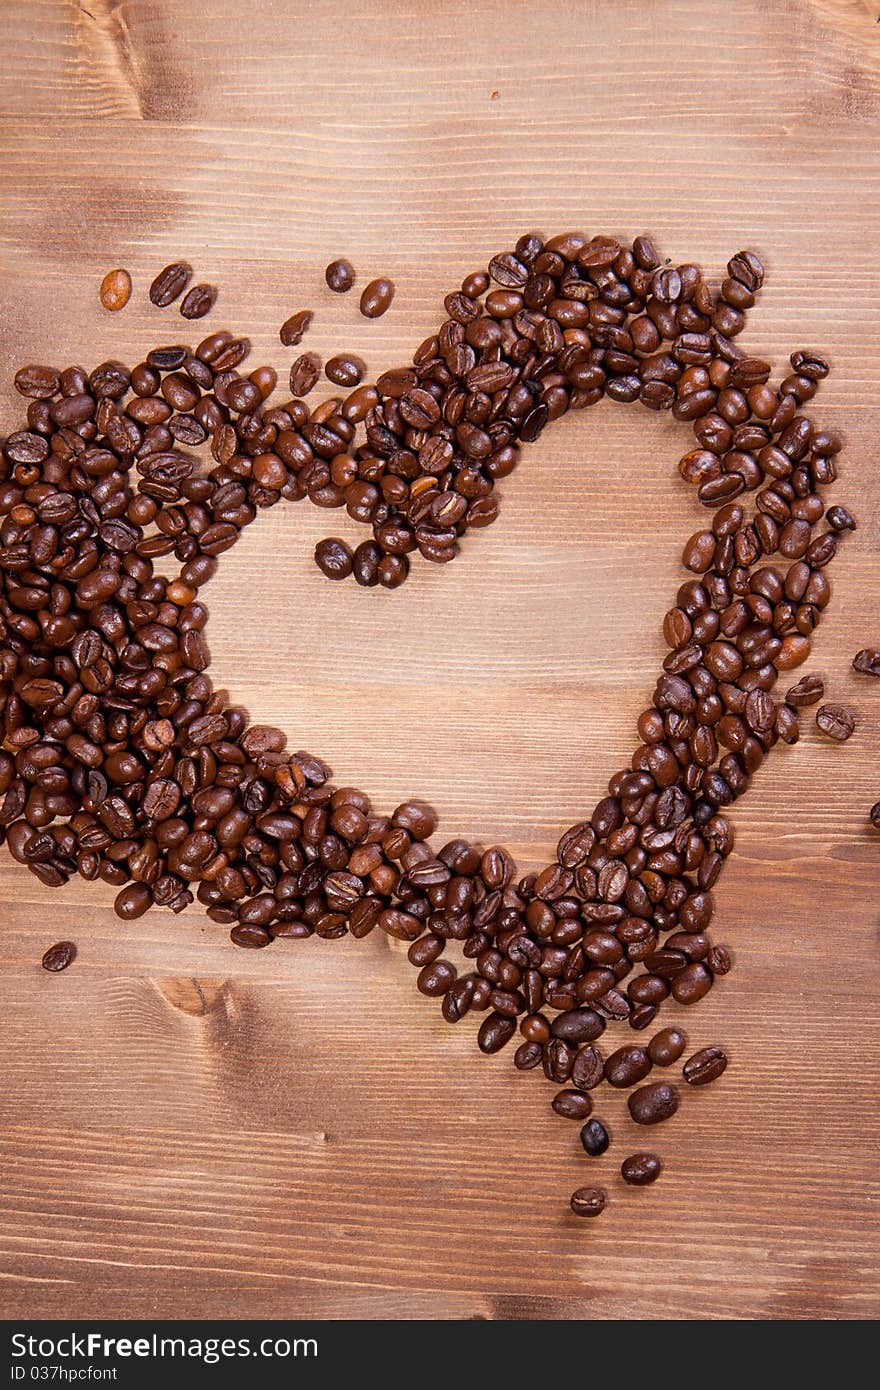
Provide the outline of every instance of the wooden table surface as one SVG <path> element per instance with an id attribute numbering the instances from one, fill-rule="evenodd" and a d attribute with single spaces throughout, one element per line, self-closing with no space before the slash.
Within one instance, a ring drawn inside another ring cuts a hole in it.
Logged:
<path id="1" fill-rule="evenodd" d="M 240 5 L 236 0 L 6 0 L 2 7 L 2 427 L 20 416 L 10 377 L 23 362 L 128 359 L 182 334 L 182 320 L 147 304 L 146 284 L 166 260 L 183 255 L 222 289 L 211 323 L 248 332 L 257 362 L 290 363 L 276 327 L 296 307 L 316 310 L 308 347 L 362 351 L 373 373 L 404 360 L 441 317 L 443 294 L 527 229 L 650 232 L 673 261 L 697 259 L 716 282 L 732 252 L 750 245 L 767 261 L 767 283 L 742 341 L 784 368 L 791 349 L 815 346 L 834 360 L 813 411 L 848 439 L 836 496 L 861 522 L 833 567 L 835 594 L 810 664 L 858 714 L 858 733 L 845 747 L 821 739 L 807 716 L 800 746 L 776 751 L 735 814 L 737 850 L 717 890 L 716 938 L 731 943 L 737 968 L 696 1010 L 665 1009 L 698 1046 L 723 1041 L 733 1061 L 720 1084 L 692 1094 L 655 1141 L 668 1167 L 656 1188 L 624 1191 L 616 1166 L 647 1137 L 629 1122 L 620 1093 L 600 1101 L 617 1140 L 603 1160 L 586 1160 L 573 1127 L 549 1112 L 549 1084 L 477 1053 L 471 1020 L 452 1030 L 417 992 L 404 954 L 380 936 L 237 952 L 198 908 L 121 925 L 103 884 L 48 891 L 0 850 L 3 1051 L 0 1294 L 6 1316 L 490 1318 L 863 1318 L 877 1313 L 878 836 L 865 821 L 880 792 L 880 685 L 849 671 L 855 650 L 880 641 L 878 472 L 880 15 L 876 1 L 577 0 L 568 8 L 515 0 Z M 227 555 L 209 592 L 214 678 L 263 721 L 276 721 L 387 810 L 412 792 L 436 804 L 444 832 L 510 845 L 525 868 L 547 861 L 560 830 L 591 809 L 610 773 L 626 762 L 663 653 L 659 623 L 681 580 L 680 545 L 705 517 L 674 469 L 689 427 L 606 404 L 549 430 L 508 481 L 498 525 L 468 540 L 453 567 L 424 566 L 395 594 L 328 585 L 311 563 L 312 544 L 328 531 L 362 539 L 354 522 L 302 505 L 275 508 Z M 323 285 L 322 267 L 338 254 L 398 282 L 393 311 L 371 325 Z M 126 312 L 109 317 L 96 304 L 100 276 L 118 263 L 131 268 L 137 290 Z M 608 1184 L 610 1206 L 600 1222 L 578 1222 L 566 1209 L 572 1188 L 595 1177 Z M 43 950 L 62 937 L 78 942 L 76 965 L 57 977 L 39 969 Z"/>

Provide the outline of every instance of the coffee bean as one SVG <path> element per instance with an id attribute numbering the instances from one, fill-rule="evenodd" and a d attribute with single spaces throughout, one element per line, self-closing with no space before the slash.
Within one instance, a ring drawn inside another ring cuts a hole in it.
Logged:
<path id="1" fill-rule="evenodd" d="M 803 708 L 819 702 L 824 695 L 824 681 L 819 675 L 808 675 L 801 678 L 786 694 L 786 700 L 788 704 L 796 708 Z"/>
<path id="2" fill-rule="evenodd" d="M 16 373 L 14 381 L 16 390 L 22 395 L 29 398 L 42 400 L 49 399 L 60 391 L 60 380 L 58 372 L 54 368 L 37 365 L 31 365 L 22 368 Z"/>
<path id="3" fill-rule="evenodd" d="M 581 1187 L 572 1194 L 570 1201 L 571 1209 L 576 1216 L 588 1218 L 598 1216 L 604 1210 L 606 1203 L 606 1194 L 601 1188 Z"/>
<path id="4" fill-rule="evenodd" d="M 830 738 L 838 742 L 843 742 L 850 738 L 855 728 L 855 719 L 851 710 L 847 707 L 839 704 L 829 703 L 819 707 L 816 716 L 817 727 Z"/>
<path id="5" fill-rule="evenodd" d="M 347 387 L 355 386 L 361 381 L 366 369 L 364 362 L 358 357 L 352 354 L 347 353 L 335 356 L 328 360 L 324 367 L 325 374 L 329 380 L 335 384 Z"/>
<path id="6" fill-rule="evenodd" d="M 203 318 L 210 312 L 216 302 L 218 295 L 217 287 L 206 283 L 194 285 L 186 294 L 180 306 L 180 313 L 186 320 L 194 320 Z"/>
<path id="7" fill-rule="evenodd" d="M 610 1142 L 608 1133 L 603 1123 L 598 1118 L 594 1117 L 587 1121 L 580 1131 L 580 1140 L 585 1151 L 592 1156 L 599 1156 L 608 1149 Z"/>
<path id="8" fill-rule="evenodd" d="M 478 1045 L 481 1051 L 487 1054 L 491 1054 L 497 1052 L 507 1044 L 516 1031 L 516 1024 L 515 1019 L 493 1012 L 488 1015 L 481 1025 L 478 1035 Z"/>
<path id="9" fill-rule="evenodd" d="M 658 1155 L 648 1152 L 639 1152 L 631 1155 L 625 1159 L 621 1165 L 621 1175 L 627 1184 L 637 1186 L 645 1186 L 655 1182 L 662 1172 L 662 1162 Z"/>
<path id="10" fill-rule="evenodd" d="M 580 1049 L 572 1067 L 571 1080 L 574 1086 L 584 1091 L 588 1091 L 596 1087 L 602 1079 L 604 1071 L 604 1064 L 602 1056 L 598 1049 L 592 1046 L 587 1046 Z"/>
<path id="11" fill-rule="evenodd" d="M 873 805 L 869 813 L 869 818 L 872 824 L 875 828 L 880 829 L 880 801 L 879 801 Z"/>
<path id="12" fill-rule="evenodd" d="M 607 1058 L 604 1065 L 604 1079 L 614 1088 L 628 1088 L 643 1080 L 652 1068 L 652 1062 L 647 1050 L 637 1046 L 625 1046 L 618 1049 Z"/>
<path id="13" fill-rule="evenodd" d="M 726 1070 L 728 1059 L 723 1049 L 713 1046 L 701 1050 L 693 1054 L 684 1064 L 682 1074 L 686 1082 L 693 1086 L 705 1085 L 716 1079 Z"/>
<path id="14" fill-rule="evenodd" d="M 853 659 L 852 664 L 853 670 L 859 673 L 869 675 L 880 679 L 880 648 L 867 648 L 859 651 Z"/>
<path id="15" fill-rule="evenodd" d="M 298 357 L 290 367 L 289 382 L 291 393 L 296 397 L 302 397 L 310 393 L 317 381 L 321 370 L 321 359 L 315 352 L 306 352 Z"/>
<path id="16" fill-rule="evenodd" d="M 312 322 L 314 316 L 312 311 L 302 310 L 294 313 L 283 323 L 279 331 L 280 341 L 286 346 L 294 346 L 299 344 Z"/>
<path id="17" fill-rule="evenodd" d="M 582 1120 L 589 1116 L 592 1110 L 592 1102 L 589 1096 L 583 1092 L 575 1090 L 561 1090 L 556 1095 L 551 1103 L 554 1111 L 565 1118 Z"/>
<path id="18" fill-rule="evenodd" d="M 361 294 L 360 303 L 360 311 L 363 316 L 370 319 L 380 317 L 387 311 L 391 304 L 395 293 L 395 286 L 391 280 L 384 278 L 377 278 L 368 283 Z"/>
<path id="19" fill-rule="evenodd" d="M 44 970 L 51 972 L 59 972 L 69 967 L 75 959 L 77 954 L 77 949 L 75 943 L 68 941 L 62 941 L 49 948 L 43 955 L 41 964 Z"/>
<path id="20" fill-rule="evenodd" d="M 107 310 L 113 312 L 121 310 L 129 301 L 132 290 L 132 281 L 129 272 L 121 267 L 107 272 L 101 283 L 99 295 L 102 306 Z"/>
<path id="21" fill-rule="evenodd" d="M 628 1098 L 628 1108 L 633 1119 L 637 1124 L 650 1125 L 669 1119 L 677 1110 L 679 1105 L 679 1095 L 676 1087 L 664 1081 L 646 1085 L 633 1092 Z"/>
<path id="22" fill-rule="evenodd" d="M 355 270 L 349 261 L 344 259 L 337 259 L 328 264 L 325 270 L 325 279 L 328 286 L 334 293 L 344 293 L 351 289 L 355 282 Z"/>
<path id="23" fill-rule="evenodd" d="M 170 263 L 161 270 L 150 285 L 149 296 L 152 303 L 158 307 L 166 307 L 175 301 L 187 286 L 192 276 L 192 266 L 183 261 Z"/>

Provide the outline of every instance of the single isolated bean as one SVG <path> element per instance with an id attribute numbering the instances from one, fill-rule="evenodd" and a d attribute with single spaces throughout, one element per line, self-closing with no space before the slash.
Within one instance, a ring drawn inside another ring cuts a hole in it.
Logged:
<path id="1" fill-rule="evenodd" d="M 848 707 L 835 703 L 829 703 L 819 707 L 816 716 L 817 727 L 825 734 L 834 741 L 841 742 L 848 740 L 854 732 L 855 726 L 855 719 L 853 713 Z"/>
<path id="2" fill-rule="evenodd" d="M 861 674 L 869 675 L 880 679 L 880 648 L 866 648 L 859 651 L 853 659 L 852 664 L 853 670 Z"/>
<path id="3" fill-rule="evenodd" d="M 580 1139 L 585 1152 L 591 1156 L 599 1156 L 608 1149 L 610 1142 L 610 1137 L 604 1125 L 600 1119 L 593 1117 L 587 1121 L 580 1131 Z"/>
<path id="4" fill-rule="evenodd" d="M 41 962 L 43 969 L 49 972 L 59 972 L 69 967 L 77 956 L 77 946 L 71 941 L 62 941 L 49 948 L 44 954 Z"/>
<path id="5" fill-rule="evenodd" d="M 334 293 L 344 293 L 351 289 L 355 282 L 355 269 L 347 259 L 337 259 L 328 264 L 325 270 L 325 279 L 328 286 Z"/>
<path id="6" fill-rule="evenodd" d="M 108 311 L 116 312 L 125 307 L 129 300 L 132 292 L 132 281 L 130 273 L 125 268 L 118 268 L 107 272 L 101 283 L 99 295 L 102 306 Z"/>
<path id="7" fill-rule="evenodd" d="M 365 286 L 360 299 L 360 312 L 364 317 L 372 319 L 382 316 L 389 308 L 395 295 L 395 287 L 393 282 L 386 278 L 378 278 L 371 281 Z"/>
<path id="8" fill-rule="evenodd" d="M 284 346 L 294 346 L 299 344 L 313 321 L 313 312 L 308 310 L 300 310 L 292 314 L 281 326 L 279 332 L 280 340 Z"/>
<path id="9" fill-rule="evenodd" d="M 673 1026 L 662 1029 L 652 1037 L 648 1044 L 648 1053 L 655 1066 L 665 1067 L 672 1065 L 682 1056 L 686 1046 L 686 1036 L 681 1030 Z"/>
<path id="10" fill-rule="evenodd" d="M 700 1050 L 687 1059 L 682 1069 L 683 1078 L 690 1086 L 700 1086 L 708 1084 L 722 1075 L 728 1064 L 728 1057 L 724 1050 L 716 1045 Z"/>
<path id="11" fill-rule="evenodd" d="M 196 320 L 206 316 L 215 305 L 218 295 L 218 291 L 216 286 L 206 283 L 194 285 L 186 294 L 180 306 L 180 313 L 186 320 Z"/>
<path id="12" fill-rule="evenodd" d="M 631 1155 L 625 1159 L 621 1165 L 621 1175 L 627 1184 L 637 1186 L 645 1186 L 655 1182 L 662 1172 L 662 1162 L 658 1155 L 650 1152 L 639 1152 Z"/>
<path id="13" fill-rule="evenodd" d="M 571 1209 L 576 1216 L 588 1218 L 598 1216 L 604 1210 L 606 1203 L 606 1195 L 603 1189 L 592 1187 L 581 1187 L 572 1194 L 570 1201 Z"/>
<path id="14" fill-rule="evenodd" d="M 650 1125 L 669 1119 L 677 1110 L 679 1103 L 679 1093 L 674 1085 L 664 1082 L 657 1082 L 641 1087 L 628 1097 L 628 1108 L 633 1119 L 637 1124 Z"/>

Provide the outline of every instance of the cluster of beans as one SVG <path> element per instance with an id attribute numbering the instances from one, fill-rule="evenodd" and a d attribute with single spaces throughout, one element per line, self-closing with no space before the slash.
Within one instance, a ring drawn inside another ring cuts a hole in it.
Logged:
<path id="1" fill-rule="evenodd" d="M 553 1083 L 588 1089 L 598 1065 L 593 1044 L 611 1020 L 646 1029 L 666 996 L 693 1004 L 731 967 L 728 951 L 708 938 L 713 888 L 734 841 L 727 812 L 777 740 L 797 739 L 797 704 L 771 698 L 777 675 L 801 665 L 830 591 L 825 569 L 852 517 L 822 501 L 841 443 L 802 413 L 828 367 L 815 353 L 793 353 L 791 373 L 773 387 L 768 364 L 745 354 L 735 342 L 764 274 L 753 253 L 734 256 L 717 298 L 694 265 L 663 266 L 650 242 L 566 234 L 547 241 L 529 235 L 446 298 L 447 319 L 407 366 L 312 409 L 301 399 L 266 405 L 277 379 L 271 367 L 241 374 L 248 340 L 216 331 L 195 347 L 160 347 L 131 370 L 109 361 L 93 370 L 24 367 L 15 382 L 29 401 L 26 427 L 5 440 L 0 469 L 0 837 L 42 883 L 58 887 L 75 873 L 118 886 L 116 913 L 130 920 L 157 904 L 179 912 L 196 896 L 239 946 L 264 947 L 277 937 L 364 935 L 376 928 L 408 943 L 422 994 L 436 996 L 449 1023 L 481 1011 L 480 1048 L 495 1053 L 520 1032 L 517 1066 L 540 1067 Z M 432 849 L 435 816 L 417 800 L 380 815 L 360 790 L 333 787 L 319 758 L 287 751 L 281 731 L 253 724 L 212 689 L 201 592 L 225 552 L 264 507 L 305 497 L 370 525 L 372 534 L 346 563 L 361 583 L 399 584 L 415 551 L 435 563 L 453 559 L 465 530 L 495 521 L 495 484 L 550 421 L 605 398 L 667 411 L 691 425 L 696 439 L 679 470 L 714 516 L 684 547 L 688 578 L 663 622 L 669 653 L 638 728 L 640 744 L 590 816 L 563 834 L 553 864 L 520 878 L 504 848 L 478 849 L 460 839 Z M 207 470 L 189 449 L 209 441 L 214 464 Z M 176 574 L 167 579 L 155 562 L 174 559 Z M 756 493 L 751 514 L 738 498 Z"/>

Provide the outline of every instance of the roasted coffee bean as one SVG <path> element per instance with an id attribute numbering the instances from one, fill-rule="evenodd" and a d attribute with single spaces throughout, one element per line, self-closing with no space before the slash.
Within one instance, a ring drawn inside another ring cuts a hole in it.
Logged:
<path id="1" fill-rule="evenodd" d="M 59 972 L 69 967 L 75 959 L 77 954 L 77 949 L 75 943 L 68 941 L 62 941 L 47 949 L 42 958 L 42 966 L 44 970 L 51 972 Z"/>
<path id="2" fill-rule="evenodd" d="M 820 675 L 808 675 L 803 677 L 792 687 L 788 690 L 785 697 L 788 704 L 798 709 L 818 703 L 824 695 L 824 682 Z"/>
<path id="3" fill-rule="evenodd" d="M 718 1078 L 726 1069 L 728 1062 L 727 1055 L 721 1047 L 713 1046 L 701 1050 L 693 1054 L 683 1065 L 682 1072 L 684 1079 L 689 1085 L 696 1086 L 705 1085 Z"/>
<path id="4" fill-rule="evenodd" d="M 667 1082 L 657 1082 L 641 1087 L 628 1097 L 628 1107 L 633 1120 L 638 1124 L 651 1125 L 670 1118 L 678 1109 L 679 1097 L 676 1087 Z"/>
<path id="5" fill-rule="evenodd" d="M 355 270 L 349 261 L 344 259 L 337 259 L 328 264 L 325 270 L 325 279 L 328 286 L 334 293 L 344 293 L 351 289 L 355 282 Z"/>
<path id="6" fill-rule="evenodd" d="M 599 1084 L 602 1079 L 604 1071 L 604 1064 L 602 1056 L 598 1049 L 589 1045 L 580 1049 L 571 1069 L 571 1080 L 573 1085 L 584 1091 L 589 1091 Z"/>
<path id="7" fill-rule="evenodd" d="M 298 398 L 309 394 L 317 382 L 321 369 L 321 359 L 315 352 L 306 352 L 298 357 L 290 367 L 289 382 L 291 393 Z"/>
<path id="8" fill-rule="evenodd" d="M 570 1201 L 571 1209 L 576 1216 L 587 1218 L 598 1216 L 604 1210 L 606 1203 L 606 1195 L 603 1189 L 592 1187 L 581 1187 L 572 1194 Z"/>
<path id="9" fill-rule="evenodd" d="M 640 1152 L 631 1155 L 625 1159 L 621 1165 L 621 1176 L 627 1184 L 637 1186 L 645 1186 L 655 1182 L 662 1172 L 662 1161 L 656 1154 L 648 1152 Z"/>
<path id="10" fill-rule="evenodd" d="M 834 741 L 841 742 L 848 740 L 854 732 L 855 726 L 855 719 L 853 713 L 848 707 L 834 703 L 821 705 L 816 714 L 816 724 L 821 731 Z"/>
<path id="11" fill-rule="evenodd" d="M 589 1116 L 592 1110 L 592 1100 L 586 1093 L 575 1090 L 563 1090 L 558 1092 L 551 1103 L 554 1111 L 558 1114 L 568 1119 L 583 1120 Z"/>
<path id="12" fill-rule="evenodd" d="M 876 829 L 880 829 L 880 801 L 879 801 L 873 805 L 869 813 L 869 818 L 871 823 Z"/>
<path id="13" fill-rule="evenodd" d="M 510 1040 L 516 1031 L 516 1019 L 492 1011 L 486 1018 L 481 1025 L 478 1035 L 478 1045 L 481 1051 L 487 1054 L 492 1054 L 502 1049 Z"/>
<path id="14" fill-rule="evenodd" d="M 180 313 L 186 320 L 196 320 L 205 317 L 211 310 L 216 302 L 218 295 L 217 287 L 206 283 L 202 283 L 194 286 L 187 292 L 180 306 Z"/>
<path id="15" fill-rule="evenodd" d="M 153 304 L 159 307 L 166 307 L 175 301 L 186 288 L 192 276 L 192 266 L 183 261 L 170 263 L 161 270 L 150 285 L 149 297 Z"/>
<path id="16" fill-rule="evenodd" d="M 852 662 L 852 669 L 858 673 L 880 678 L 880 648 L 866 648 L 857 653 Z"/>
<path id="17" fill-rule="evenodd" d="M 382 316 L 389 309 L 395 294 L 395 285 L 390 279 L 378 278 L 368 282 L 361 295 L 360 302 L 360 312 L 364 317 L 372 319 Z"/>
<path id="18" fill-rule="evenodd" d="M 132 290 L 132 281 L 129 272 L 122 268 L 108 271 L 102 281 L 100 287 L 99 295 L 102 306 L 107 310 L 113 312 L 121 310 L 129 301 Z"/>
<path id="19" fill-rule="evenodd" d="M 580 1132 L 581 1143 L 586 1153 L 592 1156 L 599 1156 L 608 1149 L 610 1142 L 608 1133 L 603 1123 L 594 1116 L 585 1123 Z"/>
<path id="20" fill-rule="evenodd" d="M 330 381 L 340 386 L 351 387 L 356 385 L 361 381 L 366 369 L 364 362 L 358 357 L 352 354 L 344 353 L 333 357 L 327 361 L 324 368 L 325 374 Z"/>
<path id="21" fill-rule="evenodd" d="M 294 313 L 283 323 L 279 331 L 280 341 L 286 346 L 294 346 L 299 344 L 313 321 L 313 311 L 302 310 Z"/>
<path id="22" fill-rule="evenodd" d="M 651 1070 L 652 1061 L 646 1049 L 638 1046 L 624 1046 L 615 1051 L 604 1062 L 604 1079 L 614 1088 L 628 1088 L 643 1080 Z"/>

